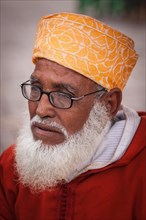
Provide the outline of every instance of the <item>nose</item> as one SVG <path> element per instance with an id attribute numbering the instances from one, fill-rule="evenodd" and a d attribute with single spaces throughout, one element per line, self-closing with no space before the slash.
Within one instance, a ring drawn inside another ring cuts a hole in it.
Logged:
<path id="1" fill-rule="evenodd" d="M 54 108 L 51 104 L 49 100 L 47 95 L 45 94 L 44 93 L 41 97 L 40 101 L 38 101 L 38 104 L 36 110 L 36 114 L 40 116 L 42 118 L 47 117 L 54 118 L 56 115 L 55 109 Z"/>

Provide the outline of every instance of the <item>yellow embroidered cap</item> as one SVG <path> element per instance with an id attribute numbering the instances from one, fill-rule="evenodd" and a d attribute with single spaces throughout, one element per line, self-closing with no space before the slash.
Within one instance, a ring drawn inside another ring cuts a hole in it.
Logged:
<path id="1" fill-rule="evenodd" d="M 69 13 L 59 13 L 42 17 L 38 25 L 34 47 L 33 55 L 32 59 L 34 64 L 35 64 L 38 58 L 45 58 L 58 63 L 66 67 L 76 71 L 81 74 L 94 81 L 109 90 L 116 87 L 123 89 L 136 63 L 138 56 L 134 49 L 134 44 L 133 40 L 128 37 L 120 32 L 95 19 L 85 15 Z"/>

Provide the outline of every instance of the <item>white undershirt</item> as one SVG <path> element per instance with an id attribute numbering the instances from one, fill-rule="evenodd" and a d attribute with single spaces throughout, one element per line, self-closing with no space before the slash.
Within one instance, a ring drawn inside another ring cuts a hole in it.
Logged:
<path id="1" fill-rule="evenodd" d="M 127 149 L 135 133 L 140 122 L 140 118 L 137 113 L 137 112 L 127 107 L 123 106 L 121 110 L 117 113 L 114 124 L 112 126 L 93 158 L 91 163 L 97 168 L 100 168 L 118 160 L 121 158 Z"/>

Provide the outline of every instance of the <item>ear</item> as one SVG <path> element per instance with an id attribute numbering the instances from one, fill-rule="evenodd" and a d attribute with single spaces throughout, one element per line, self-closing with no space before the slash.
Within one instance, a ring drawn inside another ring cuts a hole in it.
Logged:
<path id="1" fill-rule="evenodd" d="M 102 100 L 109 109 L 110 109 L 110 113 L 112 117 L 116 114 L 119 109 L 121 103 L 122 97 L 122 93 L 120 89 L 118 88 L 114 88 L 112 89 L 107 93 L 101 97 L 101 102 Z"/>

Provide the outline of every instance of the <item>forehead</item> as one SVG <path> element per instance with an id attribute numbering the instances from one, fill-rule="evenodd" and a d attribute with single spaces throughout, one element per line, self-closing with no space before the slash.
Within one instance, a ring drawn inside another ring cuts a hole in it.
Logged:
<path id="1" fill-rule="evenodd" d="M 56 84 L 62 83 L 60 84 L 65 83 L 70 84 L 71 86 L 83 88 L 90 88 L 88 89 L 95 87 L 96 83 L 80 74 L 55 62 L 45 59 L 38 59 L 33 74 L 32 72 L 32 77 L 36 78 L 37 79 L 41 82 L 48 85 L 52 83 L 58 83 Z"/>

